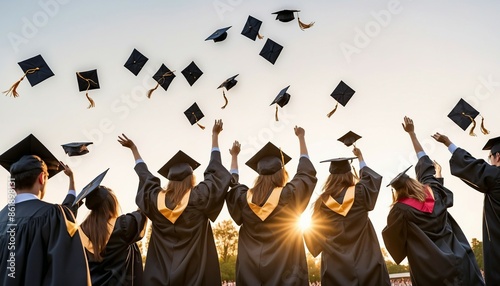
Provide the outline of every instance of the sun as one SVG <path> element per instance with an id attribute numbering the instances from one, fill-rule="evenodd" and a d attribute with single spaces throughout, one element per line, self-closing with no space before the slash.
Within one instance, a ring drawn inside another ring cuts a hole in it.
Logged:
<path id="1" fill-rule="evenodd" d="M 297 221 L 298 227 L 302 232 L 308 231 L 307 230 L 310 228 L 311 224 L 311 217 L 310 213 L 306 212 L 304 212 L 299 218 L 298 223 Z"/>

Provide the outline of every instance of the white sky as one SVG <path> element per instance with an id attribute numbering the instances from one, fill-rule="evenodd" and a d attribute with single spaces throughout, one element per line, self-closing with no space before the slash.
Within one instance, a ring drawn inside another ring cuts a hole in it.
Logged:
<path id="1" fill-rule="evenodd" d="M 215 119 L 223 119 L 224 127 L 220 140 L 224 164 L 229 168 L 230 158 L 228 150 L 235 139 L 241 141 L 240 168 L 241 181 L 251 186 L 256 174 L 243 164 L 264 144 L 271 141 L 294 159 L 286 166 L 291 174 L 295 173 L 299 155 L 298 141 L 292 129 L 296 125 L 305 127 L 310 157 L 317 167 L 319 183 L 311 201 L 315 200 L 328 174 L 328 164 L 318 164 L 321 160 L 352 155 L 351 150 L 336 140 L 350 130 L 362 136 L 357 145 L 362 151 L 368 165 L 383 175 L 384 179 L 377 205 L 370 215 L 382 245 L 380 234 L 385 225 L 391 199 L 390 188 L 385 187 L 394 175 L 416 161 L 411 143 L 400 124 L 406 114 L 414 120 L 417 134 L 429 156 L 441 163 L 446 186 L 455 193 L 455 205 L 450 210 L 469 239 L 481 237 L 482 196 L 449 174 L 448 150 L 429 137 L 438 130 L 477 157 L 486 158 L 488 152 L 480 150 L 487 140 L 500 134 L 495 106 L 499 106 L 500 68 L 500 44 L 497 32 L 500 22 L 498 15 L 500 4 L 495 1 L 412 1 L 408 0 L 332 1 L 252 1 L 234 0 L 198 1 L 98 1 L 42 0 L 38 1 L 1 1 L 0 8 L 3 13 L 0 29 L 0 86 L 4 91 L 24 74 L 17 63 L 40 53 L 56 75 L 32 88 L 26 79 L 19 86 L 20 98 L 0 97 L 0 128 L 2 135 L 0 150 L 6 150 L 32 132 L 57 157 L 70 165 L 75 174 L 78 191 L 105 169 L 111 168 L 102 183 L 116 192 L 124 212 L 135 210 L 135 194 L 138 182 L 131 153 L 115 140 L 123 132 L 135 141 L 150 169 L 155 172 L 180 148 L 203 165 L 195 171 L 199 181 L 208 162 L 211 143 L 211 128 Z M 477 137 L 471 137 L 446 116 L 461 97 L 480 111 L 491 134 L 484 135 L 476 128 Z M 284 49 L 274 66 L 258 55 L 266 40 L 251 41 L 240 33 L 249 14 L 263 21 L 260 34 L 282 45 Z M 101 88 L 89 92 L 97 107 L 88 110 L 84 92 L 79 92 L 75 72 L 97 69 Z M 329 95 L 342 79 L 357 92 L 345 107 L 340 105 L 331 119 L 325 116 L 337 102 Z M 145 92 L 157 84 L 151 77 L 163 63 L 177 74 L 167 92 L 159 87 L 148 100 Z M 46 200 L 60 203 L 66 194 L 68 179 L 61 173 L 50 180 Z M 311 29 L 300 31 L 296 20 L 288 23 L 278 22 L 271 13 L 283 9 L 299 9 L 302 22 L 316 22 Z M 137 77 L 122 66 L 135 47 L 150 59 Z M 68 158 L 59 145 L 75 141 L 93 141 L 88 155 Z M 291 101 L 279 110 L 280 122 L 274 122 L 274 106 L 268 106 L 280 90 L 290 84 Z M 196 101 L 206 116 L 199 122 L 206 126 L 205 130 L 190 125 L 183 112 Z M 191 87 L 180 72 L 193 60 L 205 74 Z M 224 102 L 218 84 L 238 73 L 238 85 L 226 93 L 230 104 L 224 109 L 220 108 Z M 231 25 L 226 41 L 216 43 L 203 40 L 216 30 Z M 8 172 L 4 170 L 0 182 L 7 190 Z M 225 207 L 217 220 L 230 218 Z M 79 221 L 85 217 L 86 209 L 82 206 Z M 8 198 L 0 195 L 0 204 L 4 205 Z"/>

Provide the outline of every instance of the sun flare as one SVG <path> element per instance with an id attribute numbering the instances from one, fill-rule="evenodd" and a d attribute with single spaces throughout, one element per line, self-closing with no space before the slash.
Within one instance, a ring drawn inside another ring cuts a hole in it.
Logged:
<path id="1" fill-rule="evenodd" d="M 297 223 L 298 223 L 298 228 L 303 232 L 309 229 L 311 225 L 311 217 L 309 213 L 305 212 L 300 216 L 300 217 Z"/>

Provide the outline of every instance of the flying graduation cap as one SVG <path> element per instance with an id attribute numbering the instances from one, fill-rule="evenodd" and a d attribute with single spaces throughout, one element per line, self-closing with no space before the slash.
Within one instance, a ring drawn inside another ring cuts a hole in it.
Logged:
<path id="1" fill-rule="evenodd" d="M 12 94 L 13 97 L 18 97 L 19 95 L 17 91 L 17 87 L 26 76 L 32 87 L 45 80 L 55 75 L 40 54 L 38 55 L 18 63 L 25 74 L 17 81 L 7 90 L 3 92 L 7 95 Z"/>
<path id="2" fill-rule="evenodd" d="M 224 89 L 228 91 L 237 84 L 237 80 L 235 79 L 239 74 L 236 75 L 231 77 L 227 79 L 222 83 L 221 83 L 217 89 L 222 88 L 223 95 L 225 102 L 225 104 L 220 108 L 223 109 L 227 106 L 228 102 L 228 100 L 225 94 L 225 93 Z"/>
<path id="3" fill-rule="evenodd" d="M 268 61 L 274 65 L 274 64 L 279 56 L 283 48 L 284 47 L 280 45 L 272 40 L 268 38 L 265 44 L 259 54 L 260 55 Z"/>
<path id="4" fill-rule="evenodd" d="M 263 35 L 262 37 L 259 33 L 260 26 L 261 28 L 262 21 L 259 20 L 249 15 L 242 31 L 241 34 L 254 41 L 255 41 L 258 36 L 259 39 L 263 39 Z"/>
<path id="5" fill-rule="evenodd" d="M 345 106 L 354 94 L 356 92 L 341 80 L 340 82 L 331 94 L 330 96 L 334 98 L 337 102 L 337 103 L 332 111 L 327 114 L 327 117 L 331 117 L 332 114 L 337 110 L 338 104 L 339 103 L 343 106 Z"/>
<path id="6" fill-rule="evenodd" d="M 195 64 L 193 60 L 185 69 L 180 72 L 184 75 L 184 76 L 190 85 L 191 86 L 200 78 L 203 73 L 196 64 Z"/>
<path id="7" fill-rule="evenodd" d="M 350 147 L 348 146 L 354 145 L 355 148 L 355 142 L 362 137 L 355 133 L 351 131 L 348 132 L 337 140 L 345 144 L 345 146 Z"/>
<path id="8" fill-rule="evenodd" d="M 124 65 L 126 68 L 136 76 L 138 75 L 138 74 L 142 69 L 148 60 L 148 58 L 141 53 L 136 49 L 135 50 L 135 47 L 130 56 Z"/>
<path id="9" fill-rule="evenodd" d="M 228 30 L 232 27 L 230 26 L 228 27 L 222 28 L 217 30 L 204 40 L 206 41 L 209 40 L 214 40 L 212 41 L 217 42 L 224 41 L 227 37 L 227 30 Z"/>
<path id="10" fill-rule="evenodd" d="M 303 23 L 298 15 L 299 11 L 301 10 L 283 10 L 272 13 L 272 14 L 276 14 L 276 20 L 278 20 L 281 22 L 289 22 L 295 19 L 295 15 L 293 14 L 297 13 L 297 17 L 299 26 L 301 30 L 304 30 L 309 28 L 313 26 L 314 22 L 308 23 L 310 24 Z"/>
<path id="11" fill-rule="evenodd" d="M 205 129 L 206 128 L 197 121 L 201 120 L 204 116 L 204 115 L 200 109 L 196 102 L 190 106 L 184 113 L 188 119 L 191 124 L 192 125 L 197 124 L 201 129 Z"/>
<path id="12" fill-rule="evenodd" d="M 270 105 L 276 104 L 275 119 L 277 121 L 279 121 L 278 116 L 278 107 L 279 105 L 282 109 L 289 101 L 291 96 L 287 91 L 290 86 L 290 85 L 280 91 L 279 93 Z"/>
<path id="13" fill-rule="evenodd" d="M 82 72 L 76 72 L 76 74 L 79 90 L 80 92 L 84 91 L 86 92 L 86 96 L 89 102 L 89 106 L 86 108 L 90 108 L 95 107 L 95 103 L 93 99 L 89 96 L 88 92 L 89 90 L 98 89 L 100 88 L 98 78 L 97 70 L 95 69 L 91 70 Z"/>
<path id="14" fill-rule="evenodd" d="M 489 134 L 489 132 L 484 126 L 484 119 L 477 110 L 461 98 L 459 101 L 448 115 L 449 118 L 465 131 L 472 123 L 473 125 L 469 132 L 469 136 L 477 136 L 474 132 L 476 125 L 475 119 L 478 115 L 481 116 L 481 126 L 480 127 L 483 134 Z"/>
<path id="15" fill-rule="evenodd" d="M 92 209 L 94 208 L 94 202 L 98 202 L 100 200 L 90 200 L 93 202 L 87 202 L 87 201 L 92 194 L 92 193 L 97 192 L 97 193 L 93 194 L 99 196 L 99 188 L 102 181 L 106 175 L 109 169 L 109 168 L 103 172 L 96 177 L 82 189 L 82 190 L 77 196 L 73 204 L 73 206 L 77 205 L 79 206 L 82 200 L 86 198 L 88 198 L 87 199 L 85 203 L 87 207 L 87 208 Z"/>
<path id="16" fill-rule="evenodd" d="M 61 145 L 68 156 L 78 156 L 83 155 L 89 153 L 87 146 L 94 143 L 92 142 L 71 142 L 73 143 L 69 143 Z"/>
<path id="17" fill-rule="evenodd" d="M 148 91 L 147 96 L 149 98 L 150 98 L 153 92 L 161 85 L 164 90 L 166 91 L 171 83 L 175 77 L 174 71 L 172 71 L 163 64 L 162 64 L 158 71 L 153 75 L 153 79 L 157 82 L 156 86 Z"/>

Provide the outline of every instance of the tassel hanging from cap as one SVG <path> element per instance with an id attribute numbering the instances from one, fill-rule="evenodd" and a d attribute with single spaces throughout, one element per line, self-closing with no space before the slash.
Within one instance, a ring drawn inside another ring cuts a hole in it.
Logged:
<path id="1" fill-rule="evenodd" d="M 88 109 L 94 107 L 95 107 L 95 103 L 92 98 L 90 98 L 89 94 L 88 96 L 88 92 L 92 83 L 93 84 L 96 86 L 97 86 L 97 83 L 91 79 L 88 79 L 84 77 L 78 72 L 77 73 L 78 77 L 79 77 L 85 81 L 87 82 L 86 95 L 87 98 L 89 102 L 89 106 L 87 107 Z"/>
<path id="2" fill-rule="evenodd" d="M 354 166 L 351 166 L 353 171 L 354 176 L 357 181 L 359 181 L 359 175 L 358 175 L 356 170 Z"/>
<path id="3" fill-rule="evenodd" d="M 89 102 L 89 106 L 87 107 L 88 109 L 91 108 L 95 107 L 95 103 L 92 98 L 88 95 L 88 90 L 86 93 L 86 96 Z"/>
<path id="4" fill-rule="evenodd" d="M 275 121 L 279 121 L 278 116 L 278 105 L 276 105 L 275 114 Z"/>
<path id="5" fill-rule="evenodd" d="M 206 127 L 198 123 L 198 120 L 194 112 L 192 112 L 192 114 L 196 121 L 196 123 L 203 131 L 205 128 Z"/>
<path id="6" fill-rule="evenodd" d="M 17 91 L 17 88 L 21 82 L 26 76 L 27 74 L 31 74 L 39 70 L 41 68 L 38 67 L 31 69 L 28 69 L 20 79 L 11 86 L 8 90 L 3 92 L 4 93 L 8 96 L 10 92 L 14 98 L 18 97 L 19 95 Z"/>
<path id="7" fill-rule="evenodd" d="M 305 23 L 300 20 L 300 17 L 298 17 L 298 23 L 301 30 L 309 29 L 309 28 L 313 26 L 315 22 L 311 22 L 308 24 Z"/>
<path id="8" fill-rule="evenodd" d="M 147 96 L 149 98 L 151 98 L 152 93 L 158 88 L 161 83 L 162 85 L 165 80 L 165 77 L 171 76 L 176 71 L 174 70 L 175 71 L 170 71 L 163 74 L 159 80 L 157 81 L 157 85 L 153 88 L 148 91 Z"/>
<path id="9" fill-rule="evenodd" d="M 473 125 L 470 131 L 469 130 L 469 135 L 472 136 L 476 136 L 476 134 L 474 132 L 475 126 L 476 128 L 476 123 L 474 119 L 475 118 L 473 118 L 469 115 L 464 113 L 463 111 L 462 114 L 462 115 L 468 117 L 471 121 L 471 122 Z"/>
<path id="10" fill-rule="evenodd" d="M 259 39 L 263 39 L 264 37 L 258 33 L 257 36 Z"/>
<path id="11" fill-rule="evenodd" d="M 147 96 L 149 98 L 151 98 L 152 93 L 159 87 L 159 83 L 157 83 L 157 85 L 153 88 L 148 91 Z"/>
<path id="12" fill-rule="evenodd" d="M 489 130 L 487 130 L 484 126 L 484 117 L 480 115 L 481 117 L 481 123 L 480 128 L 482 133 L 486 135 L 490 133 Z"/>
<path id="13" fill-rule="evenodd" d="M 225 101 L 225 104 L 220 108 L 223 109 L 227 106 L 228 102 L 228 100 L 225 94 L 224 89 L 223 92 L 223 97 Z"/>
<path id="14" fill-rule="evenodd" d="M 334 114 L 337 109 L 338 105 L 338 101 L 337 103 L 332 111 L 327 114 L 328 119 L 329 118 Z"/>

